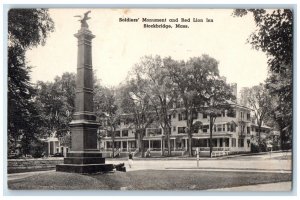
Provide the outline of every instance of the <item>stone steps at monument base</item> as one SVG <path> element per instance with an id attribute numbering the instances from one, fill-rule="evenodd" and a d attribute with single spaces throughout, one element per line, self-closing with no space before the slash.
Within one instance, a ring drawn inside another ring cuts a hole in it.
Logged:
<path id="1" fill-rule="evenodd" d="M 69 152 L 71 153 L 67 153 L 67 157 L 100 157 L 100 158 L 102 157 L 102 153 L 98 152 Z"/>
<path id="2" fill-rule="evenodd" d="M 105 162 L 105 158 L 97 157 L 67 157 L 65 158 L 64 159 L 64 164 L 104 164 Z"/>
<path id="3" fill-rule="evenodd" d="M 61 165 L 56 165 L 56 171 L 63 172 L 75 173 L 86 174 L 96 173 L 103 172 L 108 172 L 113 171 L 114 167 L 113 164 L 59 164 Z"/>

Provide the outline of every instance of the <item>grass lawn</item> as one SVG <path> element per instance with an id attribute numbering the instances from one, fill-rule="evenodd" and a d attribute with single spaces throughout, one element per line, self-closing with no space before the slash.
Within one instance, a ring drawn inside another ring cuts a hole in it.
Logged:
<path id="1" fill-rule="evenodd" d="M 53 172 L 37 174 L 26 178 L 8 181 L 8 185 L 9 189 L 16 190 L 75 190 L 73 189 L 82 190 L 146 190 L 202 190 L 238 186 L 256 184 L 277 182 L 290 181 L 292 180 L 292 175 L 284 173 L 265 173 L 231 172 L 188 171 L 162 170 L 140 170 L 142 171 L 120 172 L 91 175 L 84 175 L 59 172 Z"/>

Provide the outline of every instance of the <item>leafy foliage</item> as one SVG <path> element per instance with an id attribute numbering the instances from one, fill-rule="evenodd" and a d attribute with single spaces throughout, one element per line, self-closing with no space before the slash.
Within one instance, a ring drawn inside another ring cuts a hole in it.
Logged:
<path id="1" fill-rule="evenodd" d="M 26 50 L 40 44 L 44 44 L 48 35 L 54 28 L 53 22 L 46 9 L 11 9 L 8 13 L 8 125 L 9 151 L 13 151 L 15 149 L 20 138 L 22 135 L 22 148 L 26 153 L 29 147 L 30 141 L 34 139 L 37 132 L 37 124 L 40 124 L 40 120 L 38 112 L 33 102 L 33 97 L 36 91 L 34 90 L 33 86 L 30 82 L 30 71 L 31 67 L 27 65 L 25 55 Z"/>
<path id="2" fill-rule="evenodd" d="M 291 68 L 293 59 L 293 14 L 291 10 L 287 9 L 266 10 L 262 9 L 251 9 L 247 10 L 243 9 L 237 9 L 233 12 L 235 16 L 243 16 L 250 12 L 253 14 L 255 22 L 257 27 L 256 31 L 251 34 L 248 41 L 252 44 L 254 48 L 259 49 L 267 53 L 268 57 L 268 64 L 271 71 L 278 73 L 285 72 L 286 68 Z"/>
<path id="3" fill-rule="evenodd" d="M 128 121 L 131 121 L 134 126 L 135 132 L 135 136 L 138 142 L 137 144 L 142 156 L 144 156 L 143 138 L 146 132 L 146 128 L 150 126 L 154 122 L 158 120 L 156 115 L 154 112 L 154 108 L 152 103 L 148 95 L 150 95 L 146 90 L 148 82 L 141 78 L 138 73 L 135 77 L 128 77 L 127 83 L 123 85 L 119 88 L 120 105 L 121 111 L 126 113 L 126 117 Z"/>
<path id="4" fill-rule="evenodd" d="M 210 148 L 210 156 L 212 156 L 213 140 L 212 142 L 213 129 L 215 122 L 215 121 L 217 117 L 222 115 L 226 111 L 231 112 L 232 108 L 233 105 L 236 99 L 236 97 L 234 96 L 231 88 L 222 77 L 217 76 L 209 80 L 206 91 L 207 91 L 206 96 L 205 94 L 207 104 L 204 109 L 204 113 L 205 113 L 209 116 L 210 130 L 210 136 L 209 140 Z"/>
<path id="5" fill-rule="evenodd" d="M 172 154 L 171 153 L 171 145 L 170 141 L 171 127 L 171 121 L 169 116 L 171 115 L 170 110 L 172 108 L 175 97 L 176 99 L 176 94 L 173 89 L 173 83 L 168 75 L 168 71 L 165 66 L 166 66 L 167 59 L 163 59 L 159 56 L 151 57 L 153 56 L 146 56 L 141 58 L 140 62 L 136 64 L 134 69 L 132 75 L 135 80 L 139 79 L 145 83 L 146 83 L 140 92 L 145 94 L 148 99 L 150 100 L 151 108 L 155 114 L 157 123 L 162 127 L 167 138 L 168 146 L 168 155 Z"/>
<path id="6" fill-rule="evenodd" d="M 261 85 L 254 86 L 250 88 L 244 88 L 241 92 L 241 98 L 245 100 L 241 100 L 246 104 L 244 105 L 249 107 L 253 110 L 256 124 L 258 125 L 258 143 L 260 146 L 261 140 L 260 135 L 262 126 L 264 121 L 267 119 L 270 106 L 271 102 L 271 97 L 268 91 L 263 84 L 259 84 Z"/>
<path id="7" fill-rule="evenodd" d="M 23 50 L 27 50 L 29 48 L 37 46 L 41 44 L 44 45 L 46 41 L 46 39 L 49 35 L 49 33 L 53 31 L 54 27 L 54 23 L 50 17 L 47 9 L 10 9 L 8 13 L 8 33 L 9 47 L 13 47 L 18 46 L 22 47 Z"/>
<path id="8" fill-rule="evenodd" d="M 166 66 L 168 70 L 169 75 L 173 83 L 174 89 L 178 95 L 178 100 L 182 102 L 184 112 L 187 117 L 187 133 L 189 140 L 189 155 L 192 156 L 192 139 L 194 119 L 193 114 L 196 112 L 209 112 L 210 116 L 213 117 L 217 115 L 217 112 L 221 112 L 221 107 L 228 102 L 226 100 L 233 98 L 232 95 L 231 90 L 227 84 L 223 81 L 219 75 L 218 63 L 215 59 L 210 57 L 207 55 L 203 55 L 200 57 L 195 57 L 190 59 L 186 62 L 182 61 L 177 61 L 167 58 Z"/>
<path id="9" fill-rule="evenodd" d="M 267 53 L 268 58 L 269 76 L 266 81 L 266 85 L 273 99 L 277 99 L 277 106 L 274 107 L 275 119 L 280 128 L 282 142 L 289 140 L 291 140 L 292 130 L 292 120 L 293 114 L 292 110 L 293 88 L 292 76 L 293 74 L 292 68 L 293 64 L 293 11 L 289 9 L 264 10 L 264 9 L 238 9 L 233 12 L 234 16 L 243 16 L 249 13 L 253 14 L 257 29 L 255 32 L 253 32 L 248 40 L 248 42 L 252 44 L 254 48 L 259 49 Z"/>
<path id="10" fill-rule="evenodd" d="M 75 110 L 74 106 L 75 92 L 75 74 L 69 73 L 65 73 L 60 77 L 56 77 L 54 82 L 45 82 L 39 81 L 36 85 L 37 94 L 35 98 L 35 103 L 39 109 L 40 116 L 43 122 L 39 127 L 41 135 L 48 136 L 51 134 L 56 133 L 56 137 L 61 137 L 67 134 L 68 131 L 70 130 L 69 125 L 72 119 L 72 115 Z"/>
<path id="11" fill-rule="evenodd" d="M 94 88 L 95 95 L 94 96 L 95 111 L 98 118 L 101 124 L 101 129 L 100 133 L 103 135 L 99 135 L 98 139 L 99 139 L 105 135 L 111 137 L 112 141 L 112 145 L 113 157 L 114 155 L 115 146 L 116 129 L 119 127 L 121 118 L 121 114 L 118 103 L 116 97 L 116 90 L 113 88 L 108 88 L 101 86 L 99 85 L 101 84 L 96 84 Z"/>

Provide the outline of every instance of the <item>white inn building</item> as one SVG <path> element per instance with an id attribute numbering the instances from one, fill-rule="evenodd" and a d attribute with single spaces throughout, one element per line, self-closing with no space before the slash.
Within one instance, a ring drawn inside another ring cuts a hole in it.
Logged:
<path id="1" fill-rule="evenodd" d="M 251 144 L 252 126 L 250 112 L 251 114 L 251 109 L 234 103 L 231 105 L 234 113 L 229 113 L 225 112 L 216 118 L 212 136 L 213 150 L 215 154 L 229 154 L 241 152 L 250 152 Z M 185 115 L 179 107 L 169 116 L 171 119 L 171 145 L 172 155 L 182 155 L 187 154 L 188 138 L 186 131 L 186 119 Z M 114 144 L 116 154 L 125 155 L 130 151 L 134 152 L 137 148 L 137 144 L 138 140 L 135 136 L 135 131 L 132 125 L 121 122 L 115 135 Z M 157 125 L 153 125 L 146 129 L 146 133 L 143 139 L 143 144 L 145 151 L 147 150 L 151 151 L 151 155 L 167 155 L 167 145 L 166 136 L 163 129 Z M 192 149 L 195 150 L 198 146 L 200 150 L 200 155 L 208 155 L 209 151 L 209 143 L 210 133 L 209 117 L 205 114 L 199 113 L 195 113 L 194 118 L 194 122 L 199 121 L 202 125 L 198 132 L 192 133 Z M 99 144 L 101 151 L 108 153 L 111 157 L 112 147 L 112 138 L 107 136 L 103 138 Z"/>

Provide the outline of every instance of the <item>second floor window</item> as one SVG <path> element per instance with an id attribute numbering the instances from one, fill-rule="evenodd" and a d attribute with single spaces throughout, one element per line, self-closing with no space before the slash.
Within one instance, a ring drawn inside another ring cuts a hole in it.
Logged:
<path id="1" fill-rule="evenodd" d="M 229 125 L 230 127 L 230 132 L 236 132 L 236 128 L 235 124 L 231 124 Z"/>
<path id="2" fill-rule="evenodd" d="M 192 117 L 194 119 L 198 119 L 198 113 L 197 112 L 193 112 Z"/>
<path id="3" fill-rule="evenodd" d="M 162 129 L 160 128 L 154 128 L 150 129 L 147 129 L 148 136 L 152 136 L 161 135 L 162 133 Z"/>
<path id="4" fill-rule="evenodd" d="M 238 139 L 238 147 L 244 147 L 244 139 Z"/>
<path id="5" fill-rule="evenodd" d="M 244 118 L 244 113 L 242 111 L 240 114 L 241 119 L 243 120 Z"/>
<path id="6" fill-rule="evenodd" d="M 217 131 L 220 132 L 222 131 L 222 125 L 220 124 L 218 125 L 217 126 Z"/>
<path id="7" fill-rule="evenodd" d="M 184 127 L 178 127 L 178 134 L 180 134 L 185 133 L 185 129 L 187 128 Z"/>
<path id="8" fill-rule="evenodd" d="M 187 120 L 187 115 L 184 113 L 182 113 L 182 118 L 183 120 Z"/>
<path id="9" fill-rule="evenodd" d="M 207 133 L 209 129 L 209 125 L 203 125 L 202 130 L 204 133 Z"/>
<path id="10" fill-rule="evenodd" d="M 247 120 L 251 121 L 249 120 L 251 120 L 250 117 L 250 113 L 247 113 Z"/>
<path id="11" fill-rule="evenodd" d="M 122 137 L 128 137 L 128 130 L 122 130 Z"/>
<path id="12" fill-rule="evenodd" d="M 236 139 L 234 138 L 232 138 L 232 147 L 236 147 Z"/>
<path id="13" fill-rule="evenodd" d="M 187 117 L 185 113 L 182 113 L 178 114 L 178 121 L 187 120 Z"/>
<path id="14" fill-rule="evenodd" d="M 222 117 L 225 117 L 226 115 L 224 109 L 222 112 Z"/>
<path id="15" fill-rule="evenodd" d="M 230 117 L 235 118 L 236 116 L 236 111 L 234 110 L 230 110 L 232 111 L 228 111 L 227 116 Z"/>
<path id="16" fill-rule="evenodd" d="M 120 137 L 120 131 L 115 131 L 115 137 Z"/>

